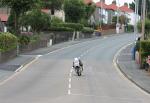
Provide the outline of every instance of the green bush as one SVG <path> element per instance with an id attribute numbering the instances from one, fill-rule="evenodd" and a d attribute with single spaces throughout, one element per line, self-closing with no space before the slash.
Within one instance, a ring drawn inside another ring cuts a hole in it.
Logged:
<path id="1" fill-rule="evenodd" d="M 94 31 L 94 29 L 88 27 L 85 27 L 82 29 L 82 33 L 93 33 Z"/>
<path id="2" fill-rule="evenodd" d="M 0 33 L 0 52 L 3 52 L 11 50 L 15 48 L 16 48 L 18 39 L 17 38 L 16 36 L 12 34 L 7 32 L 8 33 Z"/>
<path id="3" fill-rule="evenodd" d="M 143 40 L 145 41 L 137 42 L 136 46 L 136 50 L 140 51 L 140 46 L 141 48 L 141 56 L 142 60 L 141 58 L 142 62 L 141 60 L 143 66 L 146 62 L 146 58 L 150 55 L 150 40 Z M 141 44 L 140 45 L 140 43 L 141 43 Z"/>
<path id="4" fill-rule="evenodd" d="M 148 19 L 146 19 L 145 22 L 145 33 L 146 35 L 145 36 L 147 39 L 150 38 L 150 20 Z M 142 23 L 140 22 L 138 22 L 137 27 L 139 32 L 143 31 L 142 30 Z"/>
<path id="5" fill-rule="evenodd" d="M 48 28 L 51 24 L 50 16 L 48 14 L 44 13 L 37 9 L 38 10 L 32 9 L 34 10 L 30 11 L 21 17 L 19 21 L 21 26 L 22 26 L 26 27 L 31 26 L 32 30 L 35 32 L 41 32 L 39 31 L 44 30 L 48 29 Z"/>
<path id="6" fill-rule="evenodd" d="M 31 41 L 29 36 L 27 36 L 23 35 L 19 37 L 19 43 L 22 45 L 28 45 L 30 42 Z"/>
<path id="7" fill-rule="evenodd" d="M 128 25 L 127 28 L 127 32 L 134 32 L 134 26 L 132 25 Z"/>
<path id="8" fill-rule="evenodd" d="M 57 26 L 57 24 L 62 23 L 63 23 L 63 21 L 57 17 L 53 16 L 55 17 L 52 17 L 51 22 L 51 26 Z"/>
<path id="9" fill-rule="evenodd" d="M 52 27 L 51 26 L 50 31 L 72 31 L 70 32 L 74 31 L 74 29 L 66 27 Z"/>
<path id="10" fill-rule="evenodd" d="M 91 25 L 87 22 L 89 21 L 85 19 L 81 19 L 80 23 L 84 25 L 85 27 L 89 27 Z"/>
<path id="11" fill-rule="evenodd" d="M 141 41 L 141 48 L 142 52 L 150 52 L 150 40 L 143 40 L 145 41 Z"/>
<path id="12" fill-rule="evenodd" d="M 78 23 L 61 23 L 56 26 L 62 27 L 66 27 L 74 29 L 76 31 L 81 31 L 83 29 L 83 25 Z"/>

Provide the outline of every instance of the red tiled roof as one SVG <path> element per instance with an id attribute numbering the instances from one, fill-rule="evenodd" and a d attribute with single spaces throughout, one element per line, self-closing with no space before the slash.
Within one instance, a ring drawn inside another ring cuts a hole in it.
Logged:
<path id="1" fill-rule="evenodd" d="M 127 7 L 129 6 L 122 6 L 118 8 L 120 9 L 119 10 L 123 12 L 133 12 L 133 10 L 129 8 Z"/>
<path id="2" fill-rule="evenodd" d="M 7 14 L 0 14 L 0 20 L 3 22 L 7 22 L 8 20 L 9 15 Z"/>
<path id="3" fill-rule="evenodd" d="M 50 14 L 50 10 L 48 9 L 41 9 L 41 11 L 47 14 Z"/>
<path id="4" fill-rule="evenodd" d="M 107 9 L 108 5 L 107 5 L 103 2 L 97 2 L 96 5 L 96 7 L 103 8 L 103 9 Z"/>
<path id="5" fill-rule="evenodd" d="M 107 6 L 107 9 L 116 11 L 118 7 L 114 4 L 111 4 Z"/>
<path id="6" fill-rule="evenodd" d="M 93 0 L 84 0 L 84 3 L 87 4 L 93 3 Z"/>

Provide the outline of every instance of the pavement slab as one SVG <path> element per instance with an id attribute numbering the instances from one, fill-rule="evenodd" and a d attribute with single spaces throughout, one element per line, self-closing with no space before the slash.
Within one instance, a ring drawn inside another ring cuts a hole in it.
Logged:
<path id="1" fill-rule="evenodd" d="M 117 58 L 118 62 L 118 64 L 119 68 L 126 77 L 142 89 L 147 92 L 150 93 L 150 73 L 142 69 L 141 70 L 139 64 L 136 63 L 132 58 L 131 50 L 133 46 L 134 45 L 131 45 L 127 47 L 121 51 Z"/>

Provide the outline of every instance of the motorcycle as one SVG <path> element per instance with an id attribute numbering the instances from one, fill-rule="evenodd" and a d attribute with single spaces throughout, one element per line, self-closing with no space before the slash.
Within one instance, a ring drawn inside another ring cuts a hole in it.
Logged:
<path id="1" fill-rule="evenodd" d="M 83 74 L 81 74 L 83 70 L 84 69 L 80 66 L 77 66 L 75 67 L 75 71 L 79 77 L 80 76 Z"/>

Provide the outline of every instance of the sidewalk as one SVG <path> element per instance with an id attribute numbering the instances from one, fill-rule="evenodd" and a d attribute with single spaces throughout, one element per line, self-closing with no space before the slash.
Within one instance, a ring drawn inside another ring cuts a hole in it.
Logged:
<path id="1" fill-rule="evenodd" d="M 139 65 L 134 62 L 136 61 L 132 60 L 131 50 L 133 46 L 134 45 L 131 45 L 129 46 L 123 50 L 121 51 L 120 56 L 119 54 L 117 58 L 118 62 L 117 64 L 122 73 L 130 80 L 134 83 L 139 87 L 145 91 L 149 93 L 150 93 L 150 73 L 144 70 L 140 69 Z"/>

